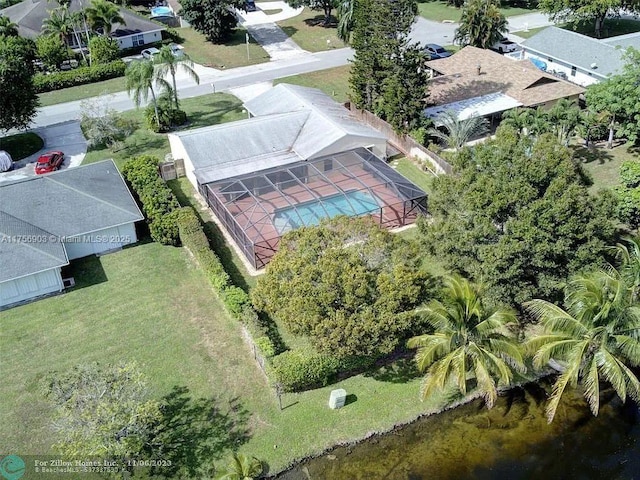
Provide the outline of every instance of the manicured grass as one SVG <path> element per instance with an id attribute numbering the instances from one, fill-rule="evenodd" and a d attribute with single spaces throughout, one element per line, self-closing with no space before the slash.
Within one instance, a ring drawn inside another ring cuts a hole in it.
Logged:
<path id="1" fill-rule="evenodd" d="M 587 149 L 581 146 L 572 146 L 577 157 L 582 163 L 582 165 L 591 176 L 593 180 L 593 184 L 589 189 L 594 193 L 602 189 L 615 187 L 620 184 L 620 179 L 619 175 L 621 163 L 628 160 L 633 160 L 640 163 L 640 150 L 636 147 L 628 145 L 621 145 L 609 150 L 603 146 L 599 146 L 591 149 Z"/>
<path id="2" fill-rule="evenodd" d="M 346 102 L 349 98 L 350 87 L 349 84 L 349 77 L 350 65 L 349 65 L 329 69 L 281 78 L 274 81 L 274 85 L 280 83 L 289 83 L 314 88 L 318 88 L 339 102 Z"/>
<path id="3" fill-rule="evenodd" d="M 137 121 L 137 129 L 125 139 L 120 148 L 115 151 L 106 148 L 90 149 L 82 163 L 91 163 L 112 157 L 120 168 L 125 160 L 133 156 L 144 154 L 154 155 L 161 159 L 170 151 L 168 139 L 166 134 L 157 134 L 150 131 L 146 126 L 143 119 L 144 108 L 124 112 L 122 116 Z M 241 102 L 234 96 L 221 93 L 179 100 L 181 107 L 187 114 L 189 124 L 182 128 L 197 128 L 246 118 L 246 114 L 242 112 Z"/>
<path id="4" fill-rule="evenodd" d="M 532 29 L 516 31 L 510 32 L 522 38 L 528 39 L 545 29 L 549 27 L 547 26 L 542 26 L 544 27 L 532 28 Z M 559 26 L 561 25 L 556 25 Z"/>
<path id="5" fill-rule="evenodd" d="M 275 9 L 270 9 L 260 10 L 266 15 L 273 15 L 281 13 L 284 10 L 282 9 L 277 8 Z"/>
<path id="6" fill-rule="evenodd" d="M 232 68 L 249 65 L 257 64 L 269 61 L 269 56 L 265 50 L 250 37 L 249 50 L 249 58 L 247 58 L 247 50 L 245 37 L 246 31 L 238 27 L 230 40 L 223 45 L 214 44 L 206 40 L 205 36 L 201 34 L 189 27 L 176 29 L 179 35 L 185 39 L 182 45 L 185 51 L 194 62 L 205 66 L 220 69 L 225 68 Z"/>
<path id="7" fill-rule="evenodd" d="M 323 51 L 335 48 L 342 48 L 346 46 L 337 36 L 336 31 L 336 26 L 337 22 L 334 17 L 328 26 L 323 25 L 325 15 L 321 12 L 309 10 L 306 6 L 302 13 L 297 16 L 277 23 L 288 36 L 299 46 L 306 51 L 313 52 Z"/>
<path id="8" fill-rule="evenodd" d="M 0 150 L 5 150 L 10 154 L 14 162 L 27 157 L 37 152 L 43 148 L 45 142 L 37 134 L 30 132 L 28 133 L 22 133 L 4 137 L 0 137 Z"/>
<path id="9" fill-rule="evenodd" d="M 39 94 L 40 103 L 42 107 L 46 106 L 80 100 L 105 94 L 117 93 L 125 90 L 125 77 L 116 78 L 94 83 L 67 88 L 50 92 Z"/>
<path id="10" fill-rule="evenodd" d="M 415 162 L 405 157 L 400 158 L 392 161 L 392 165 L 395 165 L 396 170 L 421 188 L 428 194 L 431 192 L 431 187 L 434 177 L 429 171 L 425 171 L 419 168 Z"/>
<path id="11" fill-rule="evenodd" d="M 421 1 L 419 0 L 418 5 L 419 15 L 427 19 L 439 22 L 447 21 L 459 22 L 463 9 L 448 5 L 446 1 L 442 0 Z M 507 17 L 536 12 L 536 4 L 529 5 L 528 2 L 503 2 L 500 11 Z"/>

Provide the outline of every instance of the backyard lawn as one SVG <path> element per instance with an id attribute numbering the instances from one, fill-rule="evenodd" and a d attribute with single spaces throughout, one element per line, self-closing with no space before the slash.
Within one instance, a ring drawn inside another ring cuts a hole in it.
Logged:
<path id="1" fill-rule="evenodd" d="M 424 171 L 417 166 L 415 162 L 405 157 L 392 160 L 392 165 L 397 171 L 410 180 L 428 194 L 431 192 L 431 187 L 434 177 L 435 176 L 428 171 Z"/>
<path id="2" fill-rule="evenodd" d="M 225 69 L 261 63 L 269 61 L 269 56 L 265 50 L 250 37 L 249 48 L 249 56 L 247 56 L 246 37 L 245 38 L 246 30 L 238 27 L 230 40 L 223 45 L 214 44 L 206 40 L 205 36 L 189 27 L 175 29 L 184 40 L 183 45 L 185 51 L 194 62 L 208 67 L 212 67 L 218 69 Z"/>
<path id="3" fill-rule="evenodd" d="M 328 26 L 323 26 L 324 16 L 321 11 L 312 11 L 306 6 L 302 13 L 297 16 L 277 23 L 288 36 L 299 46 L 306 51 L 313 52 L 323 51 L 335 48 L 342 48 L 346 46 L 337 36 L 336 31 L 336 20 L 332 17 L 332 23 Z"/>
<path id="4" fill-rule="evenodd" d="M 72 274 L 78 285 L 67 293 L 14 308 L 2 313 L 3 328 L 0 333 L 0 374 L 12 382 L 6 382 L 0 407 L 0 435 L 7 450 L 25 455 L 49 453 L 55 435 L 48 427 L 51 417 L 50 406 L 43 400 L 40 388 L 51 370 L 64 371 L 81 362 L 136 361 L 149 379 L 151 395 L 157 398 L 167 394 L 176 386 L 188 387 L 192 398 L 203 397 L 225 409 L 231 400 L 251 414 L 245 425 L 249 438 L 239 449 L 265 460 L 273 471 L 283 468 L 296 458 L 316 453 L 338 442 L 361 438 L 376 430 L 383 430 L 439 407 L 442 398 L 423 403 L 418 400 L 419 382 L 411 363 L 402 363 L 364 375 L 359 375 L 327 387 L 298 394 L 286 394 L 282 396 L 283 411 L 279 410 L 277 401 L 242 340 L 239 324 L 226 315 L 203 275 L 183 249 L 146 243 L 97 259 L 93 257 L 75 262 Z M 327 406 L 330 390 L 344 387 L 350 395 L 350 404 L 341 410 L 331 411 Z"/>
<path id="5" fill-rule="evenodd" d="M 281 78 L 274 81 L 274 85 L 281 83 L 287 83 L 320 89 L 338 102 L 343 103 L 348 101 L 350 89 L 349 82 L 349 77 L 350 65 L 346 65 L 329 69 Z"/>
<path id="6" fill-rule="evenodd" d="M 459 22 L 461 15 L 462 9 L 451 6 L 444 0 L 418 0 L 418 5 L 419 15 L 426 19 L 441 22 L 446 21 Z M 500 10 L 506 17 L 536 12 L 535 3 L 529 4 L 529 2 L 503 2 Z"/>
<path id="7" fill-rule="evenodd" d="M 122 116 L 137 121 L 137 129 L 125 139 L 121 147 L 113 151 L 106 148 L 92 149 L 88 151 L 83 163 L 90 163 L 112 157 L 120 168 L 124 161 L 133 156 L 144 154 L 154 155 L 161 159 L 170 151 L 168 139 L 166 134 L 157 134 L 149 130 L 145 125 L 143 119 L 144 108 L 124 112 Z M 180 102 L 181 107 L 187 114 L 189 124 L 184 128 L 196 128 L 243 119 L 247 116 L 242 111 L 242 104 L 237 98 L 229 94 L 220 93 L 183 99 Z"/>
<path id="8" fill-rule="evenodd" d="M 572 146 L 576 155 L 581 161 L 582 165 L 591 176 L 593 180 L 593 184 L 589 191 L 595 192 L 601 189 L 613 187 L 620 184 L 620 179 L 619 175 L 621 163 L 627 160 L 634 160 L 640 163 L 640 149 L 627 145 L 621 145 L 612 149 L 608 149 L 604 147 L 600 146 L 596 148 L 588 149 L 581 146 Z"/>

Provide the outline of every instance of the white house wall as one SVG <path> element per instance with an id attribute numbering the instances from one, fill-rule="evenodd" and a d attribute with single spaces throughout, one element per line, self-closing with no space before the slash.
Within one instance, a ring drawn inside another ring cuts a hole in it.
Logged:
<path id="1" fill-rule="evenodd" d="M 551 73 L 552 70 L 558 72 L 564 72 L 567 76 L 567 80 L 571 82 L 585 87 L 592 84 L 597 83 L 603 79 L 601 77 L 594 75 L 590 72 L 579 67 L 578 66 L 573 74 L 572 69 L 573 65 L 557 59 L 533 52 L 525 51 L 524 52 L 524 58 L 527 59 L 531 58 L 539 60 L 547 64 L 547 72 Z"/>
<path id="2" fill-rule="evenodd" d="M 146 32 L 141 34 L 137 34 L 126 36 L 116 38 L 119 48 L 121 49 L 137 47 L 141 46 L 140 44 L 134 45 L 133 39 L 138 37 L 138 35 L 142 35 L 143 39 L 142 45 L 146 45 L 151 43 L 160 42 L 162 39 L 161 30 L 156 31 Z"/>
<path id="3" fill-rule="evenodd" d="M 181 159 L 184 161 L 185 173 L 186 176 L 193 186 L 196 191 L 198 191 L 198 183 L 194 173 L 194 168 L 192 163 L 180 138 L 175 135 L 169 134 L 168 137 L 170 145 L 171 152 L 174 160 Z"/>
<path id="4" fill-rule="evenodd" d="M 104 229 L 90 234 L 73 237 L 64 243 L 68 258 L 71 260 L 120 248 L 123 246 L 137 241 L 135 224 L 131 223 L 115 227 Z"/>
<path id="5" fill-rule="evenodd" d="M 59 292 L 64 289 L 59 267 L 34 274 L 0 283 L 0 307 L 19 302 L 43 295 L 49 294 L 55 292 Z"/>

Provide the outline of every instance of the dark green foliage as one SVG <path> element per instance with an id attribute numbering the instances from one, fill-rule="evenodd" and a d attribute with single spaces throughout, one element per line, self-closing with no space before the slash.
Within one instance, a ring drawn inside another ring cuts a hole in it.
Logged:
<path id="1" fill-rule="evenodd" d="M 407 36 L 417 13 L 417 6 L 414 0 L 400 0 L 393 2 L 385 0 L 355 0 L 354 15 L 354 24 L 351 43 L 356 53 L 355 54 L 350 74 L 351 97 L 356 106 L 361 109 L 374 110 L 384 92 L 385 80 L 397 72 L 397 65 L 402 57 L 402 53 L 408 43 Z"/>
<path id="2" fill-rule="evenodd" d="M 456 32 L 454 38 L 457 44 L 464 46 L 469 45 L 486 49 L 491 47 L 503 37 L 508 31 L 508 24 L 504 15 L 500 11 L 500 0 L 470 0 L 464 3 L 460 24 Z"/>
<path id="3" fill-rule="evenodd" d="M 169 43 L 173 43 L 180 44 L 184 42 L 184 38 L 180 34 L 175 28 L 167 28 L 162 31 L 162 43 L 164 44 L 166 40 Z"/>
<path id="4" fill-rule="evenodd" d="M 178 126 L 186 123 L 187 117 L 185 112 L 174 108 L 171 94 L 164 93 L 158 97 L 157 106 L 159 122 L 156 121 L 154 105 L 150 103 L 145 109 L 144 114 L 146 126 L 152 131 L 159 133 L 169 132 L 173 126 Z"/>
<path id="5" fill-rule="evenodd" d="M 89 44 L 89 48 L 91 57 L 92 66 L 100 64 L 107 64 L 118 59 L 120 54 L 119 48 L 117 42 L 110 37 L 98 36 L 91 37 Z"/>
<path id="6" fill-rule="evenodd" d="M 276 353 L 276 349 L 273 343 L 269 337 L 264 336 L 259 338 L 255 339 L 255 344 L 258 348 L 264 357 L 269 358 L 273 357 Z"/>
<path id="7" fill-rule="evenodd" d="M 117 60 L 108 64 L 96 65 L 89 67 L 81 67 L 70 71 L 58 72 L 49 75 L 37 74 L 34 77 L 34 84 L 37 93 L 41 93 L 100 81 L 123 76 L 127 65 L 121 60 Z"/>
<path id="8" fill-rule="evenodd" d="M 334 378 L 338 371 L 339 366 L 339 362 L 335 357 L 316 353 L 309 353 L 298 350 L 287 351 L 273 357 L 271 364 L 274 381 L 282 386 L 283 390 L 288 392 L 299 391 L 315 387 L 326 386 Z"/>
<path id="9" fill-rule="evenodd" d="M 624 161 L 621 166 L 620 171 L 621 185 L 616 188 L 618 203 L 618 215 L 621 220 L 628 224 L 631 228 L 636 229 L 640 228 L 640 162 L 636 161 Z"/>
<path id="10" fill-rule="evenodd" d="M 334 8 L 338 8 L 340 0 L 286 0 L 287 4 L 294 8 L 307 7 L 315 11 L 323 11 L 324 15 L 324 24 L 327 25 L 331 22 L 331 12 Z"/>
<path id="11" fill-rule="evenodd" d="M 293 334 L 308 336 L 318 351 L 338 357 L 357 355 L 375 356 L 392 352 L 414 327 L 414 320 L 409 314 L 403 314 L 421 303 L 427 294 L 426 276 L 418 267 L 418 253 L 403 239 L 381 228 L 370 218 L 337 217 L 314 227 L 299 228 L 282 237 L 278 252 L 271 261 L 265 274 L 251 293 L 255 307 L 282 321 Z"/>
<path id="12" fill-rule="evenodd" d="M 26 128 L 31 122 L 36 113 L 36 109 L 38 105 L 38 100 L 34 86 L 33 66 L 32 61 L 35 57 L 33 42 L 19 37 L 10 37 L 0 36 L 0 130 L 19 129 Z"/>
<path id="13" fill-rule="evenodd" d="M 608 14 L 612 16 L 623 13 L 629 13 L 638 11 L 638 3 L 634 1 L 620 0 L 539 0 L 538 6 L 542 12 L 549 14 L 550 19 L 556 23 L 575 22 L 594 22 L 595 26 L 595 33 L 596 37 L 600 38 L 603 32 L 604 22 Z"/>
<path id="14" fill-rule="evenodd" d="M 179 245 L 179 234 L 177 224 L 177 213 L 173 212 L 180 207 L 176 198 L 160 177 L 158 171 L 159 160 L 155 157 L 146 155 L 128 159 L 122 170 L 122 174 L 136 194 L 141 202 L 143 211 L 149 223 L 150 234 L 153 240 L 166 245 Z"/>
<path id="15" fill-rule="evenodd" d="M 45 66 L 51 70 L 58 70 L 60 64 L 68 58 L 68 49 L 58 36 L 50 35 L 41 35 L 36 40 L 37 57 Z"/>
<path id="16" fill-rule="evenodd" d="M 452 270 L 485 284 L 488 296 L 495 302 L 505 302 L 513 305 L 535 297 L 554 299 L 561 298 L 562 284 L 569 275 L 600 261 L 606 246 L 611 243 L 614 232 L 613 203 L 610 197 L 593 197 L 588 192 L 576 163 L 572 160 L 570 151 L 549 134 L 537 138 L 519 138 L 515 130 L 501 126 L 495 140 L 462 151 L 454 156 L 455 175 L 437 177 L 434 182 L 429 204 L 434 221 L 420 223 L 427 248 Z"/>
<path id="17" fill-rule="evenodd" d="M 246 6 L 244 0 L 181 0 L 182 9 L 180 15 L 192 25 L 194 29 L 203 34 L 210 41 L 214 43 L 222 43 L 230 38 L 233 31 L 238 23 L 232 8 L 242 9 Z"/>

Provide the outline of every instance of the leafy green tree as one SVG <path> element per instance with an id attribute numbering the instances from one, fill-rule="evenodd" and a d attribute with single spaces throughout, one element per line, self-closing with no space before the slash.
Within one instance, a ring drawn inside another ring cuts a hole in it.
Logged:
<path id="1" fill-rule="evenodd" d="M 471 117 L 466 119 L 460 120 L 456 112 L 450 110 L 441 113 L 436 120 L 440 128 L 431 128 L 426 132 L 430 135 L 444 142 L 448 147 L 457 151 L 465 145 L 468 141 L 485 133 L 488 132 L 488 121 L 483 117 Z"/>
<path id="2" fill-rule="evenodd" d="M 159 402 L 149 399 L 146 379 L 134 363 L 102 365 L 98 364 L 80 365 L 65 373 L 54 373 L 51 379 L 47 381 L 45 392 L 55 409 L 53 425 L 59 436 L 54 448 L 67 457 L 84 459 L 99 457 L 111 459 L 122 459 L 138 455 L 155 436 L 155 428 L 161 417 Z"/>
<path id="3" fill-rule="evenodd" d="M 605 114 L 609 118 L 610 132 L 608 145 L 611 149 L 614 135 L 619 138 L 625 138 L 637 144 L 640 140 L 640 83 L 638 79 L 640 75 L 640 50 L 628 49 L 626 55 L 626 63 L 621 73 L 613 75 L 606 80 L 589 86 L 586 93 L 586 100 L 589 108 Z"/>
<path id="4" fill-rule="evenodd" d="M 99 36 L 92 37 L 89 42 L 89 53 L 90 51 L 92 65 L 99 64 L 105 64 L 118 59 L 119 57 L 119 48 L 117 42 L 113 39 L 109 37 Z"/>
<path id="5" fill-rule="evenodd" d="M 237 25 L 237 19 L 232 9 L 246 9 L 244 0 L 181 0 L 182 9 L 181 12 L 182 17 L 190 23 L 196 30 L 204 35 L 211 43 L 223 43 L 231 37 Z"/>
<path id="6" fill-rule="evenodd" d="M 464 4 L 461 17 L 460 24 L 455 33 L 454 40 L 461 45 L 465 46 L 469 45 L 485 49 L 491 47 L 502 38 L 508 30 L 508 24 L 506 18 L 500 11 L 500 4 L 499 0 L 469 0 Z"/>
<path id="7" fill-rule="evenodd" d="M 357 107 L 373 111 L 384 92 L 385 79 L 393 75 L 408 43 L 408 34 L 417 13 L 417 5 L 414 0 L 400 0 L 396 1 L 380 0 L 355 0 L 352 43 L 355 53 L 349 79 L 352 100 Z"/>
<path id="8" fill-rule="evenodd" d="M 484 284 L 490 299 L 516 305 L 531 298 L 558 298 L 565 278 L 591 265 L 598 264 L 614 234 L 614 202 L 610 196 L 589 194 L 578 164 L 573 161 L 571 151 L 550 135 L 521 138 L 514 129 L 505 126 L 498 129 L 495 139 L 458 152 L 451 159 L 456 174 L 436 177 L 430 201 L 431 222 L 420 222 L 428 250 L 439 257 L 449 269 Z"/>
<path id="9" fill-rule="evenodd" d="M 508 386 L 513 379 L 514 370 L 522 373 L 526 370 L 521 353 L 515 342 L 515 334 L 510 328 L 518 325 L 514 311 L 504 308 L 486 309 L 483 303 L 479 288 L 461 277 L 450 277 L 445 281 L 446 286 L 442 300 L 433 300 L 426 306 L 418 309 L 434 332 L 414 337 L 408 341 L 409 348 L 417 348 L 416 361 L 420 372 L 427 372 L 422 385 L 421 395 L 422 399 L 428 398 L 436 391 L 443 392 L 454 383 L 462 395 L 466 395 L 469 390 L 476 390 L 481 393 L 488 408 L 493 406 L 498 394 L 498 388 Z"/>
<path id="10" fill-rule="evenodd" d="M 538 6 L 541 11 L 548 14 L 555 23 L 562 23 L 573 22 L 577 23 L 586 22 L 594 22 L 595 28 L 595 34 L 597 38 L 602 38 L 604 23 L 607 15 L 617 16 L 621 13 L 623 9 L 632 12 L 638 11 L 638 3 L 634 1 L 620 0 L 539 0 Z"/>
<path id="11" fill-rule="evenodd" d="M 618 200 L 618 215 L 621 220 L 628 224 L 631 228 L 636 229 L 640 228 L 640 162 L 630 160 L 622 163 L 620 170 L 621 185 L 615 188 Z"/>
<path id="12" fill-rule="evenodd" d="M 159 54 L 155 56 L 154 60 L 157 66 L 156 75 L 163 78 L 170 74 L 172 80 L 173 90 L 173 96 L 175 109 L 179 110 L 179 104 L 177 92 L 176 77 L 177 70 L 181 70 L 185 73 L 199 85 L 199 75 L 195 71 L 193 62 L 185 52 L 178 56 L 174 55 L 169 46 L 163 46 L 160 50 Z"/>
<path id="13" fill-rule="evenodd" d="M 0 93 L 0 130 L 19 129 L 26 128 L 35 116 L 39 101 L 33 83 L 33 60 L 35 59 L 33 42 L 20 37 L 0 36 Z"/>
<path id="14" fill-rule="evenodd" d="M 120 8 L 112 2 L 105 0 L 92 0 L 91 6 L 87 7 L 85 10 L 88 21 L 93 30 L 102 32 L 103 35 L 108 36 L 112 31 L 114 24 L 127 25 L 120 12 Z"/>
<path id="15" fill-rule="evenodd" d="M 515 130 L 520 136 L 526 136 L 530 128 L 534 114 L 533 110 L 529 108 L 516 108 L 505 111 L 502 115 L 502 120 L 501 124 L 509 127 Z"/>
<path id="16" fill-rule="evenodd" d="M 54 35 L 40 35 L 36 40 L 36 53 L 38 58 L 48 69 L 57 70 L 62 62 L 69 57 L 68 49 L 60 39 L 60 38 Z"/>
<path id="17" fill-rule="evenodd" d="M 286 3 L 293 8 L 307 7 L 313 10 L 323 11 L 324 15 L 324 25 L 329 25 L 331 21 L 331 13 L 333 9 L 338 7 L 339 3 L 339 0 L 286 0 Z"/>
<path id="18" fill-rule="evenodd" d="M 134 61 L 129 64 L 125 72 L 125 84 L 128 92 L 132 97 L 137 108 L 143 100 L 146 102 L 150 91 L 152 98 L 152 103 L 154 108 L 156 123 L 160 129 L 160 119 L 158 109 L 157 93 L 154 89 L 154 84 L 158 83 L 165 88 L 170 88 L 170 86 L 166 81 L 159 79 L 155 73 L 154 66 L 152 62 L 148 60 L 143 60 L 139 61 Z"/>
<path id="19" fill-rule="evenodd" d="M 252 293 L 253 305 L 279 319 L 294 334 L 308 336 L 318 351 L 336 356 L 367 355 L 373 356 L 390 353 L 411 332 L 415 320 L 412 315 L 406 314 L 422 302 L 427 293 L 426 276 L 420 270 L 418 253 L 403 239 L 381 228 L 370 218 L 336 217 L 317 226 L 297 229 L 282 237 L 278 251 Z"/>
<path id="20" fill-rule="evenodd" d="M 615 248 L 615 256 L 619 263 L 618 269 L 625 283 L 630 290 L 631 302 L 635 304 L 640 300 L 640 236 L 634 236 L 628 235 L 623 237 L 622 242 L 617 244 Z"/>
<path id="21" fill-rule="evenodd" d="M 640 310 L 637 304 L 633 305 L 626 282 L 613 267 L 574 277 L 567 285 L 565 296 L 565 309 L 543 300 L 535 300 L 525 303 L 525 308 L 543 325 L 544 331 L 528 341 L 526 347 L 534 354 L 534 365 L 539 368 L 546 366 L 551 359 L 561 362 L 563 370 L 555 382 L 547 409 L 548 422 L 553 420 L 564 392 L 568 386 L 575 387 L 579 384 L 583 387 L 583 393 L 593 414 L 597 416 L 600 399 L 600 382 L 605 381 L 611 385 L 624 402 L 628 396 L 636 402 L 640 400 L 640 382 L 630 368 L 640 366 Z"/>
<path id="22" fill-rule="evenodd" d="M 257 458 L 242 454 L 234 453 L 227 466 L 218 473 L 215 478 L 217 480 L 252 480 L 260 476 L 263 471 L 262 463 Z"/>
<path id="23" fill-rule="evenodd" d="M 337 26 L 337 36 L 346 43 L 350 43 L 350 39 L 354 24 L 354 12 L 356 0 L 339 0 L 337 8 L 338 23 Z"/>
<path id="24" fill-rule="evenodd" d="M 414 46 L 406 48 L 389 76 L 384 80 L 383 93 L 375 110 L 377 114 L 381 116 L 395 128 L 396 132 L 405 132 L 421 127 L 425 122 L 423 110 L 427 107 L 427 93 L 425 85 L 430 77 L 424 64 L 427 59 L 425 52 L 420 48 Z"/>
<path id="25" fill-rule="evenodd" d="M 19 34 L 18 29 L 18 25 L 13 22 L 7 17 L 1 14 L 0 15 L 0 36 L 6 36 L 11 37 L 9 36 L 17 37 Z"/>
<path id="26" fill-rule="evenodd" d="M 71 15 L 67 7 L 58 7 L 51 11 L 49 18 L 44 19 L 42 25 L 42 34 L 57 36 L 64 43 L 65 47 L 69 48 L 68 36 L 72 34 L 74 30 Z"/>

